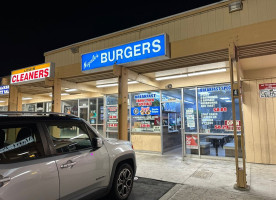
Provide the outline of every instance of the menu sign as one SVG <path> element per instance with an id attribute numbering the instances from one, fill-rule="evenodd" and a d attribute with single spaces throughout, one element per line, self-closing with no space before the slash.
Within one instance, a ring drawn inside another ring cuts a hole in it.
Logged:
<path id="1" fill-rule="evenodd" d="M 141 93 L 143 94 L 138 94 L 134 95 L 134 101 L 132 101 L 133 104 L 131 109 L 132 123 L 132 131 L 135 132 L 160 132 L 160 108 L 159 95 L 155 93 Z"/>
<path id="2" fill-rule="evenodd" d="M 107 117 L 108 115 L 107 119 L 108 117 L 107 122 L 107 129 L 110 130 L 117 130 L 118 124 L 118 111 L 117 113 L 118 107 L 116 106 L 107 106 Z"/>
<path id="3" fill-rule="evenodd" d="M 192 128 L 196 127 L 195 126 L 195 125 L 194 109 L 193 108 L 189 108 L 185 110 L 186 114 L 185 112 L 186 115 L 187 127 Z"/>
<path id="4" fill-rule="evenodd" d="M 276 83 L 265 83 L 263 84 L 259 84 L 259 90 L 260 98 L 267 98 L 276 97 Z"/>
<path id="5" fill-rule="evenodd" d="M 233 121 L 231 120 L 232 116 L 230 106 L 231 108 L 231 86 L 230 85 L 226 86 L 221 86 L 204 88 L 200 88 L 198 92 L 200 96 L 200 109 L 199 107 L 202 128 L 205 133 L 230 131 L 233 131 Z M 240 130 L 240 125 L 238 120 L 237 123 L 237 130 Z"/>

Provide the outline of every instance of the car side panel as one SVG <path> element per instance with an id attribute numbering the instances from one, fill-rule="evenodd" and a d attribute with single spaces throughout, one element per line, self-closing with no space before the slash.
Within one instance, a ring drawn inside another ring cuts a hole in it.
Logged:
<path id="1" fill-rule="evenodd" d="M 12 200 L 19 199 L 23 200 L 38 199 L 40 200 L 59 199 L 59 184 L 58 173 L 55 161 L 51 158 L 44 158 L 35 160 L 10 164 L 0 164 L 0 174 L 4 177 L 10 177 L 11 179 L 10 181 L 5 183 L 0 189 L 0 200 Z"/>

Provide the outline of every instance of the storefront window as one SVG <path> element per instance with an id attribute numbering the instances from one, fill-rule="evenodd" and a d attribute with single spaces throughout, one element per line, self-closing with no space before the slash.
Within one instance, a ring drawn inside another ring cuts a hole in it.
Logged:
<path id="1" fill-rule="evenodd" d="M 196 88 L 184 88 L 184 115 L 185 129 L 185 133 L 196 133 L 197 131 L 197 117 L 196 98 Z"/>
<path id="2" fill-rule="evenodd" d="M 87 107 L 88 105 L 88 99 L 79 99 L 79 106 L 82 106 Z"/>
<path id="3" fill-rule="evenodd" d="M 202 87 L 198 88 L 198 98 L 199 120 L 199 133 L 233 133 L 232 107 L 231 94 L 231 85 L 219 85 L 221 86 L 216 86 Z M 240 131 L 239 119 L 239 115 L 237 115 L 237 127 Z M 238 101 L 235 106 L 238 108 Z"/>
<path id="4" fill-rule="evenodd" d="M 38 105 L 35 103 L 31 103 L 33 104 L 23 104 L 22 107 L 22 111 L 32 112 L 36 112 L 37 108 L 36 106 Z"/>
<path id="5" fill-rule="evenodd" d="M 78 116 L 78 100 L 70 100 L 66 101 L 62 101 L 62 106 L 63 104 L 62 110 L 63 108 L 63 113 L 72 114 Z"/>
<path id="6" fill-rule="evenodd" d="M 132 132 L 144 132 L 148 133 L 155 132 L 159 133 L 161 132 L 160 125 L 160 93 L 158 92 L 144 92 L 142 93 L 136 93 L 132 94 L 132 98 L 131 113 L 131 124 Z"/>
<path id="7" fill-rule="evenodd" d="M 106 116 L 107 114 L 106 123 L 106 128 L 107 132 L 117 132 L 118 130 L 118 96 L 116 95 L 107 95 L 106 98 Z"/>
<path id="8" fill-rule="evenodd" d="M 0 106 L 0 111 L 8 111 L 8 106 Z"/>
<path id="9" fill-rule="evenodd" d="M 161 92 L 162 96 L 162 101 L 161 105 L 162 113 L 162 125 L 163 133 L 162 131 L 163 143 L 163 153 L 174 150 L 174 154 L 182 154 L 181 141 L 181 108 L 181 101 L 182 99 L 181 94 L 181 90 L 179 89 L 173 89 L 171 90 L 165 90 Z"/>
<path id="10" fill-rule="evenodd" d="M 104 116 L 104 111 L 103 98 L 98 98 L 98 119 L 97 130 L 102 134 L 103 134 L 103 130 Z"/>
<path id="11" fill-rule="evenodd" d="M 201 87 L 198 88 L 198 99 L 199 121 L 200 147 L 201 155 L 206 155 L 226 157 L 230 157 L 234 156 L 234 147 L 233 122 L 232 112 L 231 89 L 231 85 L 213 85 L 215 86 Z M 237 127 L 238 133 L 241 128 L 240 124 L 239 115 L 238 102 L 236 99 L 235 103 L 237 108 L 235 113 L 237 121 Z"/>
<path id="12" fill-rule="evenodd" d="M 96 129 L 97 119 L 97 100 L 95 97 L 94 99 L 90 99 L 90 103 L 89 106 L 90 104 L 89 110 L 90 108 L 89 115 L 89 123 L 95 127 Z"/>
<path id="13" fill-rule="evenodd" d="M 103 121 L 104 113 L 103 102 L 103 98 L 91 98 L 93 99 L 89 99 L 89 123 L 102 134 L 103 134 Z"/>

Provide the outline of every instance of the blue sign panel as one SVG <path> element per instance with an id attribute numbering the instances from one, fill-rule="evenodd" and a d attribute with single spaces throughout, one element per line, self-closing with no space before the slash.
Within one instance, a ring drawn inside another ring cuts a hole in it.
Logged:
<path id="1" fill-rule="evenodd" d="M 161 35 L 142 40 L 110 48 L 94 52 L 89 53 L 82 55 L 82 72 L 89 72 L 98 68 L 104 68 L 102 67 L 112 66 L 115 64 L 124 64 L 129 63 L 133 64 L 133 62 L 149 59 L 161 57 L 166 57 L 167 55 L 166 50 L 167 52 L 166 41 L 166 34 Z"/>
<path id="2" fill-rule="evenodd" d="M 9 94 L 9 85 L 2 85 L 4 86 L 0 86 L 0 95 Z"/>
<path id="3" fill-rule="evenodd" d="M 151 107 L 135 107 L 131 108 L 131 115 L 137 115 L 135 116 L 146 115 L 160 115 L 160 107 L 158 106 L 155 106 Z"/>

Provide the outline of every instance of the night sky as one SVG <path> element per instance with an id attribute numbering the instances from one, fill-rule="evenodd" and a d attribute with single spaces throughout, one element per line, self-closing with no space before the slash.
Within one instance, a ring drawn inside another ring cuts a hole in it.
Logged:
<path id="1" fill-rule="evenodd" d="M 61 5 L 54 3 L 47 1 L 39 1 L 35 4 L 22 3 L 13 2 L 1 7 L 0 14 L 0 65 L 1 69 L 0 73 L 0 77 L 8 75 L 13 70 L 44 63 L 44 52 L 52 50 L 68 45 L 124 29 L 189 10 L 217 2 L 221 0 L 188 0 L 164 2 L 158 1 L 154 2 L 150 1 L 129 1 L 125 5 L 119 1 L 103 1 L 88 1 L 92 3 L 74 1 L 72 2 L 68 1 Z"/>

